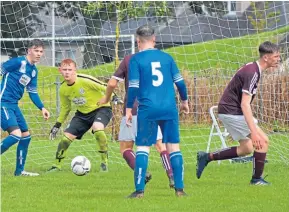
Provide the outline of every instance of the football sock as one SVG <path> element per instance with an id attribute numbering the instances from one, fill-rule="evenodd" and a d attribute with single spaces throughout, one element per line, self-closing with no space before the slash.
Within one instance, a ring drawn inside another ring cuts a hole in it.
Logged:
<path id="1" fill-rule="evenodd" d="M 224 160 L 238 157 L 237 152 L 237 148 L 236 146 L 234 147 L 230 147 L 225 149 L 219 150 L 210 154 L 210 158 L 209 156 L 210 161 L 213 160 Z"/>
<path id="2" fill-rule="evenodd" d="M 1 143 L 1 154 L 2 154 L 6 151 L 12 146 L 16 143 L 22 138 L 15 135 L 11 134 L 5 138 Z"/>
<path id="3" fill-rule="evenodd" d="M 168 152 L 166 151 L 162 151 L 160 154 L 161 160 L 164 168 L 165 168 L 168 178 L 172 177 L 173 175 L 171 166 Z"/>
<path id="4" fill-rule="evenodd" d="M 108 149 L 107 138 L 105 132 L 103 130 L 99 130 L 99 131 L 92 132 L 94 133 L 94 136 L 99 146 L 99 152 L 101 155 L 101 162 L 107 164 L 108 158 Z"/>
<path id="5" fill-rule="evenodd" d="M 262 173 L 263 173 L 266 156 L 266 153 L 262 153 L 258 152 L 255 151 L 253 155 L 253 178 L 259 179 L 260 178 L 261 178 Z"/>
<path id="6" fill-rule="evenodd" d="M 27 155 L 28 151 L 28 147 L 30 143 L 31 139 L 31 136 L 29 135 L 25 137 L 22 137 L 18 144 L 17 148 L 16 165 L 15 175 L 19 175 L 24 169 Z"/>
<path id="7" fill-rule="evenodd" d="M 149 152 L 145 150 L 141 149 L 143 150 L 137 150 L 136 155 L 135 165 L 134 174 L 135 187 L 136 191 L 144 191 L 145 183 L 145 178 L 148 164 L 148 160 Z"/>
<path id="8" fill-rule="evenodd" d="M 61 141 L 58 146 L 58 148 L 56 154 L 56 160 L 54 166 L 60 169 L 61 169 L 62 164 L 63 160 L 66 156 L 66 153 L 68 148 L 72 142 L 72 140 L 71 140 L 65 136 L 64 135 Z"/>
<path id="9" fill-rule="evenodd" d="M 123 157 L 126 161 L 129 167 L 133 170 L 134 170 L 135 166 L 135 159 L 136 157 L 134 152 L 132 151 L 134 150 L 128 149 L 123 152 Z"/>
<path id="10" fill-rule="evenodd" d="M 184 187 L 183 181 L 184 173 L 183 159 L 182 154 L 180 151 L 178 151 L 170 153 L 170 160 L 173 172 L 174 179 L 175 185 L 175 189 L 183 189 Z"/>

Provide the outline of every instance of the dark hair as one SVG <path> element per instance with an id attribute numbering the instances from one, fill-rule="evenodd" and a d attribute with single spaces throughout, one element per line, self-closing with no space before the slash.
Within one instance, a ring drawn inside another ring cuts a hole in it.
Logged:
<path id="1" fill-rule="evenodd" d="M 136 34 L 138 36 L 142 38 L 148 38 L 154 35 L 155 34 L 155 30 L 149 25 L 144 25 L 142 26 L 141 26 L 137 29 Z"/>
<path id="2" fill-rule="evenodd" d="M 259 47 L 259 51 L 260 57 L 264 56 L 266 54 L 271 54 L 277 52 L 279 52 L 279 49 L 278 45 L 275 44 L 269 41 L 266 41 L 262 43 Z"/>
<path id="3" fill-rule="evenodd" d="M 44 44 L 43 41 L 42 41 L 38 39 L 33 39 L 35 40 L 31 40 L 28 44 L 28 48 L 32 48 L 33 46 L 37 47 L 41 47 L 44 48 Z"/>

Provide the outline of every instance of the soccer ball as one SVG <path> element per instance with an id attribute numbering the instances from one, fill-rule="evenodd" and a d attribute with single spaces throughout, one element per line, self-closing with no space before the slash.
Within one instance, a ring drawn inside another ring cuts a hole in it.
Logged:
<path id="1" fill-rule="evenodd" d="M 84 156 L 78 156 L 74 158 L 71 163 L 71 168 L 73 173 L 78 176 L 82 176 L 88 174 L 91 168 L 91 164 L 89 160 Z"/>

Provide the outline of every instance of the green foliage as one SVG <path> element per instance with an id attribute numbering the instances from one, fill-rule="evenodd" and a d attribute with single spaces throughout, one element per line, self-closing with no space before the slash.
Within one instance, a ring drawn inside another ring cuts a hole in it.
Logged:
<path id="1" fill-rule="evenodd" d="M 264 1 L 266 2 L 251 2 L 250 4 L 252 15 L 248 15 L 248 18 L 250 22 L 256 31 L 259 33 L 264 31 L 266 27 L 268 27 L 273 24 L 277 24 L 275 23 L 280 21 L 281 20 L 277 17 L 280 15 L 280 11 L 275 11 L 268 13 L 264 12 L 267 11 L 269 8 L 269 4 L 271 3 Z"/>

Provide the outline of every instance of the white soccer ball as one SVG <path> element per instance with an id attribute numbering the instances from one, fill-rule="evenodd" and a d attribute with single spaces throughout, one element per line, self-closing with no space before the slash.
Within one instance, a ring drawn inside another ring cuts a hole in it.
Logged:
<path id="1" fill-rule="evenodd" d="M 78 176 L 82 176 L 88 174 L 91 168 L 91 164 L 89 160 L 84 156 L 78 156 L 74 158 L 71 163 L 71 168 L 74 174 L 76 174 Z"/>

